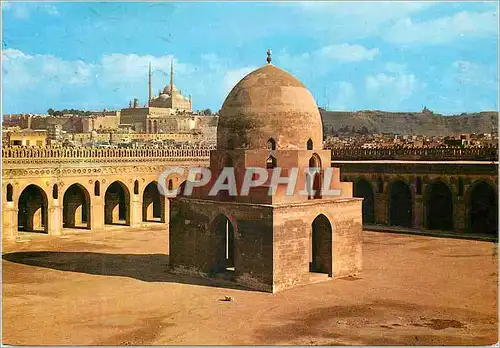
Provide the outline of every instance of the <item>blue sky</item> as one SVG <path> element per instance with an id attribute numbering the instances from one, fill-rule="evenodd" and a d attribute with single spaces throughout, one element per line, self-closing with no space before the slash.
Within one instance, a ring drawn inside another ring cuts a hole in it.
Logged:
<path id="1" fill-rule="evenodd" d="M 130 99 L 137 97 L 142 105 L 147 101 L 147 65 L 150 60 L 153 65 L 153 89 L 155 93 L 169 82 L 169 61 L 174 58 L 176 86 L 184 93 L 192 95 L 194 108 L 218 110 L 234 84 L 247 73 L 265 63 L 267 47 L 273 49 L 273 63 L 295 75 L 310 89 L 320 106 L 333 110 L 353 110 L 376 109 L 391 111 L 419 111 L 425 106 L 436 112 L 447 114 L 498 109 L 498 4 L 493 2 L 284 2 L 256 3 L 236 2 L 118 3 L 2 2 L 2 69 L 3 113 L 45 113 L 48 108 L 117 109 L 127 106 Z"/>

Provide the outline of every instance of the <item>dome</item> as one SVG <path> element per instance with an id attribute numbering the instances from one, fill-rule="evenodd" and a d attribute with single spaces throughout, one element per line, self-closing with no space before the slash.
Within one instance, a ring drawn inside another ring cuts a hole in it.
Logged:
<path id="1" fill-rule="evenodd" d="M 322 148 L 322 120 L 317 106 L 312 95 L 304 85 L 289 73 L 272 65 L 268 64 L 246 75 L 230 92 L 221 108 L 217 133 L 217 149 L 266 149 L 268 140 L 272 137 L 276 144 L 276 149 L 306 149 L 309 138 L 313 143 L 313 148 Z"/>

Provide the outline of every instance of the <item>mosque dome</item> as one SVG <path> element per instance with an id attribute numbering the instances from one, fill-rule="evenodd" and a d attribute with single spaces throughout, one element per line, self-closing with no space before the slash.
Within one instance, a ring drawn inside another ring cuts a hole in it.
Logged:
<path id="1" fill-rule="evenodd" d="M 267 64 L 247 75 L 235 85 L 227 97 L 221 108 L 217 132 L 217 149 L 266 149 L 268 141 L 272 138 L 276 145 L 276 149 L 306 149 L 308 141 L 312 140 L 314 149 L 322 149 L 322 120 L 317 106 L 312 95 L 300 81 L 287 72 L 271 64 Z"/>

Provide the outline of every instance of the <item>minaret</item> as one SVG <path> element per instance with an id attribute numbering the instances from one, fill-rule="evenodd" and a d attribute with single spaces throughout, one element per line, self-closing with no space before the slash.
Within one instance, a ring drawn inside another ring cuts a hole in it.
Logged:
<path id="1" fill-rule="evenodd" d="M 172 97 L 173 86 L 174 76 L 173 63 L 173 59 L 172 57 L 171 64 L 170 81 L 170 94 Z"/>
<path id="2" fill-rule="evenodd" d="M 148 92 L 149 97 L 148 100 L 148 106 L 149 108 L 152 98 L 152 75 L 151 62 L 149 62 L 149 80 L 148 85 L 149 89 Z"/>

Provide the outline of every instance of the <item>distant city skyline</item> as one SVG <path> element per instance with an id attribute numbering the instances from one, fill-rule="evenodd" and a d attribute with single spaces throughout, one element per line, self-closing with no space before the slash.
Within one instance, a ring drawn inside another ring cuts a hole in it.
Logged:
<path id="1" fill-rule="evenodd" d="M 3 37 L 2 48 L 2 113 L 46 113 L 48 108 L 97 110 L 125 108 L 135 96 L 141 106 L 147 103 L 148 89 L 148 62 L 153 65 L 153 91 L 155 95 L 169 83 L 171 58 L 175 65 L 175 83 L 184 95 L 193 95 L 193 110 L 209 108 L 217 112 L 231 89 L 245 74 L 266 63 L 266 50 L 271 47 L 273 64 L 293 74 L 311 90 L 319 106 L 334 110 L 349 110 L 378 109 L 386 111 L 421 111 L 424 106 L 437 113 L 450 114 L 498 109 L 498 2 L 377 2 L 199 3 L 186 2 L 172 3 L 94 3 L 2 2 Z"/>

